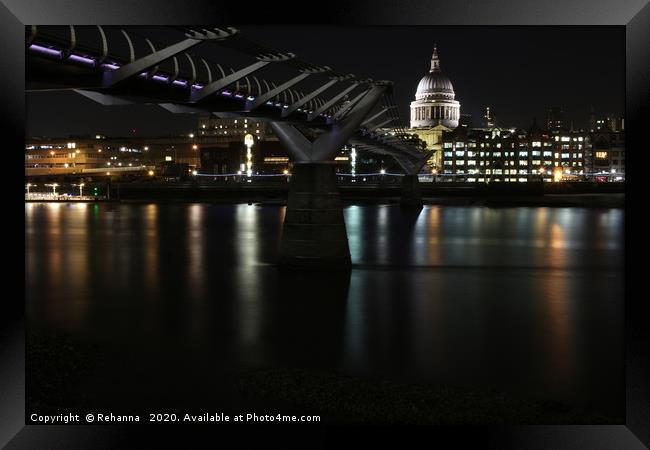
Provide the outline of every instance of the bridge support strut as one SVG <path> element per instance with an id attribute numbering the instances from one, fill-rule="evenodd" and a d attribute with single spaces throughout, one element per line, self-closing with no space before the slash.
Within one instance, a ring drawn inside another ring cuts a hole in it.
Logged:
<path id="1" fill-rule="evenodd" d="M 290 181 L 287 208 L 284 221 L 279 260 L 280 264 L 322 268 L 345 269 L 350 267 L 351 261 L 340 195 L 336 181 L 334 158 L 363 121 L 389 86 L 383 83 L 373 86 L 363 98 L 350 111 L 345 119 L 332 125 L 331 129 L 317 137 L 313 142 L 309 140 L 293 125 L 280 122 L 270 122 L 274 133 L 293 157 L 294 165 Z"/>

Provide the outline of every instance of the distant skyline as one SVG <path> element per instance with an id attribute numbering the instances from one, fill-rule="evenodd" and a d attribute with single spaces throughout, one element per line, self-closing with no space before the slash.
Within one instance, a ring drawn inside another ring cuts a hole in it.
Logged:
<path id="1" fill-rule="evenodd" d="M 490 105 L 499 126 L 528 128 L 535 116 L 539 125 L 544 126 L 548 107 L 563 107 L 568 122 L 573 121 L 575 128 L 585 128 L 588 124 L 589 112 L 592 106 L 597 114 L 624 115 L 625 95 L 625 28 L 612 26 L 554 27 L 347 27 L 239 26 L 241 33 L 253 41 L 281 50 L 293 52 L 306 61 L 330 66 L 339 71 L 377 79 L 388 79 L 394 81 L 394 94 L 404 126 L 409 124 L 409 104 L 413 100 L 418 81 L 428 72 L 434 43 L 438 46 L 442 70 L 451 80 L 463 114 L 472 114 L 474 126 L 480 126 L 483 107 Z M 172 114 L 154 105 L 139 105 L 116 107 L 103 107 L 73 92 L 42 92 L 26 94 L 27 115 L 26 136 L 61 136 L 98 133 L 115 136 L 148 136 L 186 133 L 197 125 L 195 116 Z"/>

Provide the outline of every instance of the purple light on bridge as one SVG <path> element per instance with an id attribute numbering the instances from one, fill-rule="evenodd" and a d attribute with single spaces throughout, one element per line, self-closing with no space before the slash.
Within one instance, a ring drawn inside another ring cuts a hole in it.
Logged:
<path id="1" fill-rule="evenodd" d="M 240 99 L 245 97 L 243 96 L 245 95 L 240 94 L 235 94 L 235 97 Z"/>
<path id="2" fill-rule="evenodd" d="M 35 51 L 53 56 L 61 57 L 62 53 L 60 50 L 58 50 L 34 44 L 33 44 L 28 48 Z"/>
<path id="3" fill-rule="evenodd" d="M 174 80 L 171 84 L 183 86 L 187 86 L 187 81 L 181 80 Z"/>
<path id="4" fill-rule="evenodd" d="M 101 65 L 102 68 L 107 68 L 113 70 L 115 70 L 121 67 L 115 64 L 110 63 L 106 63 Z"/>
<path id="5" fill-rule="evenodd" d="M 196 83 L 192 85 L 192 88 L 199 89 L 203 88 L 204 86 L 205 85 L 198 83 Z"/>
<path id="6" fill-rule="evenodd" d="M 95 60 L 89 57 L 86 57 L 74 54 L 69 55 L 69 59 L 75 61 L 87 64 L 93 65 L 95 64 Z"/>
<path id="7" fill-rule="evenodd" d="M 255 100 L 255 97 L 253 96 L 249 96 L 248 95 L 247 100 L 251 101 Z"/>
<path id="8" fill-rule="evenodd" d="M 228 91 L 223 91 L 222 90 L 221 95 L 232 96 L 232 92 Z"/>
<path id="9" fill-rule="evenodd" d="M 160 75 L 155 75 L 151 78 L 158 81 L 168 81 L 168 77 Z"/>

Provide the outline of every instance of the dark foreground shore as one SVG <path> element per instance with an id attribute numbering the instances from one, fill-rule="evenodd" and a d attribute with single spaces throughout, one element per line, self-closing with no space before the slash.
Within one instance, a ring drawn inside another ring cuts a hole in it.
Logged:
<path id="1" fill-rule="evenodd" d="M 604 424 L 622 423 L 624 418 L 605 415 L 551 399 L 521 397 L 491 389 L 479 389 L 460 386 L 404 382 L 373 377 L 352 376 L 325 370 L 291 367 L 270 367 L 234 366 L 210 372 L 208 378 L 196 373 L 196 389 L 178 386 L 167 386 L 167 394 L 146 398 L 146 402 L 127 385 L 106 387 L 106 372 L 116 369 L 108 366 L 102 356 L 105 349 L 100 345 L 80 341 L 68 335 L 27 333 L 27 413 L 36 411 L 40 414 L 73 414 L 90 411 L 110 411 L 121 414 L 141 414 L 146 422 L 147 411 L 160 410 L 181 416 L 187 413 L 218 410 L 227 414 L 245 410 L 262 414 L 319 415 L 321 423 L 408 424 L 447 425 L 452 424 Z"/>

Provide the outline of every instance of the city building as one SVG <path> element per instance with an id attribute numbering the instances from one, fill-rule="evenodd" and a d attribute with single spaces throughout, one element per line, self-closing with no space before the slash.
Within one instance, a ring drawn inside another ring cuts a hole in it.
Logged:
<path id="1" fill-rule="evenodd" d="M 438 179 L 445 181 L 488 182 L 513 182 L 579 180 L 585 179 L 586 175 L 584 164 L 586 142 L 588 134 L 581 132 L 567 132 L 555 134 L 540 128 L 535 119 L 527 130 L 497 128 L 469 128 L 459 127 L 452 131 L 443 134 L 443 149 L 441 157 L 442 164 Z"/>
<path id="2" fill-rule="evenodd" d="M 625 136 L 624 132 L 620 131 L 602 130 L 604 131 L 595 131 L 590 134 L 591 152 L 591 157 L 588 165 L 591 175 L 598 181 L 623 181 L 625 178 Z"/>
<path id="3" fill-rule="evenodd" d="M 109 140 L 103 134 L 93 136 L 78 136 L 63 138 L 31 138 L 26 140 L 25 153 L 25 174 L 29 176 L 34 175 L 96 174 L 125 172 L 141 170 L 151 164 L 147 154 L 146 146 L 132 140 L 124 139 Z"/>
<path id="4" fill-rule="evenodd" d="M 564 110 L 560 107 L 549 107 L 547 114 L 546 126 L 548 130 L 555 130 L 560 131 L 565 130 L 569 128 L 567 125 Z"/>

